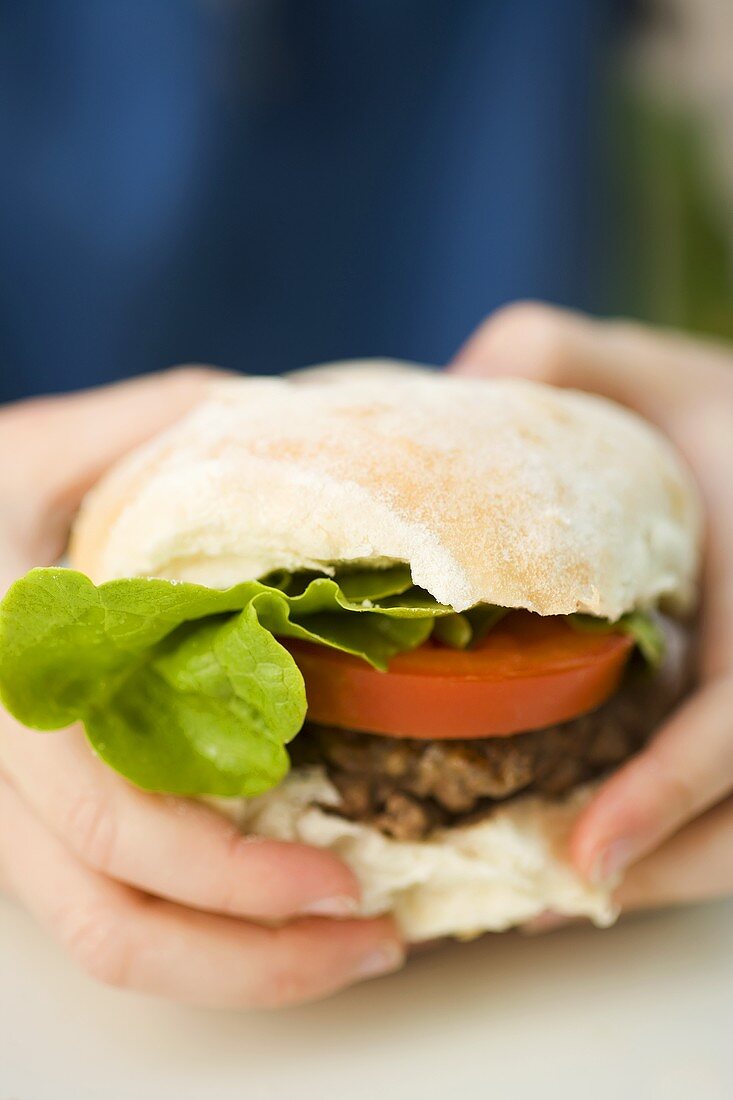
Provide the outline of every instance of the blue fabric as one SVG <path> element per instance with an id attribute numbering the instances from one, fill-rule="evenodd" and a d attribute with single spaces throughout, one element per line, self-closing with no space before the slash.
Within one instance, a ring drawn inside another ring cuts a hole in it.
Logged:
<path id="1" fill-rule="evenodd" d="M 510 298 L 530 295 L 587 308 L 598 306 L 604 259 L 597 232 L 603 205 L 597 156 L 601 60 L 614 0 L 229 0 L 0 0 L 0 399 L 84 386 L 196 359 L 263 374 L 331 358 L 381 354 L 444 362 L 488 310 Z"/>

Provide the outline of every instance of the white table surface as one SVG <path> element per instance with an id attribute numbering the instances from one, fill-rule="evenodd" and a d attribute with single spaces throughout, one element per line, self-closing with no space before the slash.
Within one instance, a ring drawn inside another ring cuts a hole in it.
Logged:
<path id="1" fill-rule="evenodd" d="M 509 935 L 449 946 L 414 960 L 405 972 L 350 991 L 321 1004 L 274 1014 L 199 1011 L 98 987 L 79 972 L 12 906 L 0 901 L 0 1100 L 240 1100 L 418 1100 L 517 1100 L 662 1098 L 666 1100 L 729 1100 L 733 1095 L 733 902 L 631 919 L 604 933 L 579 928 L 534 938 Z"/>

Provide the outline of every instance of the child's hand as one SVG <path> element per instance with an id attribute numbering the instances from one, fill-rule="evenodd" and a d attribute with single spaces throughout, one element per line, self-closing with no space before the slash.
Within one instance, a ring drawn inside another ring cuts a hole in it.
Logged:
<path id="1" fill-rule="evenodd" d="M 241 836 L 231 824 L 201 804 L 138 792 L 94 757 L 78 727 L 48 736 L 25 730 L 0 709 L 0 885 L 26 906 L 89 972 L 106 982 L 197 1003 L 221 1006 L 278 1006 L 322 996 L 354 981 L 397 968 L 403 951 L 391 921 L 333 920 L 353 913 L 359 888 L 351 872 L 331 854 L 304 846 Z M 202 396 L 212 373 L 188 368 L 75 396 L 33 401 L 0 409 L 0 591 L 31 566 L 53 563 L 63 551 L 71 519 L 83 493 L 115 458 L 175 420 Z"/>
<path id="2" fill-rule="evenodd" d="M 633 409 L 659 426 L 685 455 L 696 476 L 706 502 L 708 523 L 698 690 L 665 722 L 650 744 L 604 783 L 575 828 L 571 853 L 580 872 L 599 881 L 630 867 L 618 898 L 625 907 L 651 906 L 721 896 L 733 891 L 733 351 L 725 347 L 625 322 L 602 322 L 528 302 L 508 307 L 491 316 L 460 352 L 453 369 L 466 375 L 521 376 L 603 394 Z"/>

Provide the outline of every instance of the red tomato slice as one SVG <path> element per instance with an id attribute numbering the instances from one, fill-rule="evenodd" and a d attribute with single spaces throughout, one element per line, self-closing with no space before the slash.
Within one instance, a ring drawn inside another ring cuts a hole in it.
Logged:
<path id="1" fill-rule="evenodd" d="M 309 719 L 326 725 L 400 737 L 429 739 L 482 738 L 539 729 L 574 718 L 597 707 L 616 690 L 634 642 L 627 634 L 591 634 L 574 630 L 562 617 L 542 617 L 525 612 L 513 612 L 500 622 L 485 639 L 469 650 L 454 650 L 432 641 L 392 659 L 387 673 L 376 670 L 361 659 L 329 648 L 293 640 L 286 641 L 305 679 Z"/>

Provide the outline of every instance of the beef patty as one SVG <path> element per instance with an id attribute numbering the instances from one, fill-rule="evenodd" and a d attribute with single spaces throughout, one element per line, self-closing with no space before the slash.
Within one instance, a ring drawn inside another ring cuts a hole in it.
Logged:
<path id="1" fill-rule="evenodd" d="M 598 777 L 636 752 L 689 686 L 692 660 L 689 632 L 668 620 L 664 623 L 667 645 L 664 666 L 654 674 L 634 659 L 618 692 L 592 713 L 544 729 L 482 740 L 423 740 L 398 738 L 307 724 L 290 749 L 294 764 L 321 764 L 342 797 L 337 812 L 351 819 L 370 823 L 397 839 L 418 839 L 438 827 L 464 823 L 483 813 L 495 803 L 522 792 L 538 792 L 548 796 L 560 796 L 582 782 Z"/>

